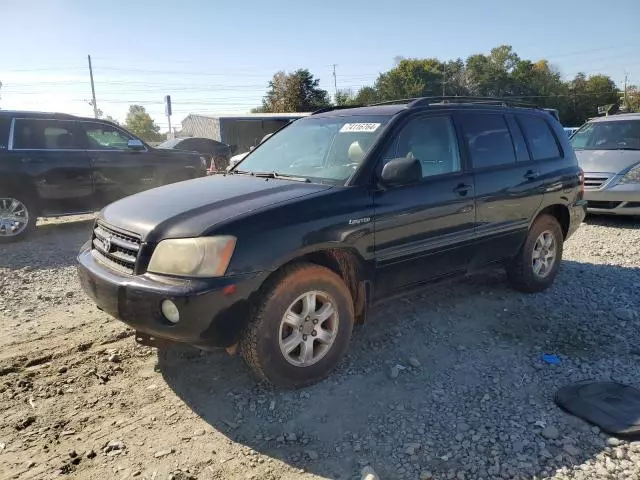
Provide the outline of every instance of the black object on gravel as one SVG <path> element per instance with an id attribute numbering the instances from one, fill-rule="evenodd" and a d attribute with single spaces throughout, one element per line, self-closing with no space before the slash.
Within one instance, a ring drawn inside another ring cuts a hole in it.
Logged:
<path id="1" fill-rule="evenodd" d="M 640 437 L 640 391 L 630 386 L 614 382 L 598 382 L 584 381 L 559 389 L 555 396 L 555 401 L 558 406 L 569 413 L 599 427 L 604 431 L 612 435 L 622 437 Z"/>

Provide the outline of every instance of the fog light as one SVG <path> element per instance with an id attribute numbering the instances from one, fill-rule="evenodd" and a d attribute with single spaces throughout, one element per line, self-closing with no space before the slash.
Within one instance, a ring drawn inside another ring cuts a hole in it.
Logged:
<path id="1" fill-rule="evenodd" d="M 161 305 L 161 309 L 163 314 L 168 321 L 175 324 L 179 321 L 179 312 L 178 308 L 175 303 L 170 300 L 164 300 Z"/>

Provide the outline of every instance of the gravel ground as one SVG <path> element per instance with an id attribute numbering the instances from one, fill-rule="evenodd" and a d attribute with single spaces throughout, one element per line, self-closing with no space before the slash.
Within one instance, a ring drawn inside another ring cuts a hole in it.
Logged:
<path id="1" fill-rule="evenodd" d="M 557 388 L 582 379 L 612 379 L 638 386 L 640 367 L 640 222 L 626 219 L 589 218 L 565 247 L 565 260 L 554 287 L 542 294 L 524 295 L 510 290 L 501 271 L 430 286 L 423 293 L 387 303 L 373 312 L 367 325 L 356 330 L 349 354 L 328 381 L 300 391 L 284 392 L 257 386 L 243 362 L 222 352 L 206 353 L 182 346 L 160 351 L 135 345 L 131 330 L 97 310 L 82 294 L 75 276 L 75 254 L 90 232 L 91 218 L 44 221 L 30 241 L 1 247 L 0 258 L 0 478 L 43 479 L 65 476 L 84 479 L 280 479 L 359 478 L 362 467 L 373 467 L 381 479 L 492 479 L 496 478 L 615 479 L 640 478 L 640 442 L 623 442 L 606 436 L 591 426 L 560 411 L 551 400 Z M 543 353 L 557 354 L 563 363 L 554 367 L 540 361 Z"/>

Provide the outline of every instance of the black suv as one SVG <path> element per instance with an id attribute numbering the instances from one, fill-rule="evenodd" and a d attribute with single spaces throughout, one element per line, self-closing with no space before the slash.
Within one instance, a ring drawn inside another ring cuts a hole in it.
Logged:
<path id="1" fill-rule="evenodd" d="M 346 351 L 354 323 L 365 321 L 369 307 L 382 299 L 408 291 L 430 280 L 502 263 L 514 288 L 526 292 L 539 292 L 552 285 L 561 261 L 564 241 L 578 228 L 585 215 L 582 172 L 567 138 L 557 120 L 542 109 L 518 107 L 498 101 L 437 97 L 348 109 L 327 109 L 292 123 L 250 153 L 232 172 L 155 189 L 110 205 L 99 214 L 92 237 L 79 251 L 79 272 L 83 288 L 102 309 L 136 329 L 139 343 L 158 346 L 166 340 L 188 343 L 202 348 L 225 347 L 232 353 L 237 347 L 258 377 L 276 385 L 295 387 L 315 382 L 329 373 Z"/>
<path id="2" fill-rule="evenodd" d="M 9 111 L 0 111 L 0 243 L 14 241 L 25 237 L 34 229 L 37 217 L 66 215 L 93 212 L 118 199 L 153 187 L 206 175 L 206 160 L 195 153 L 152 148 L 130 133 L 111 122 L 62 114 Z"/>

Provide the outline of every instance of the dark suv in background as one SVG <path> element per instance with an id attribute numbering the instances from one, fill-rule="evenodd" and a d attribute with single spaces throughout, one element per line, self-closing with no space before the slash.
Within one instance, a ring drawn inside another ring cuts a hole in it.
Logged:
<path id="1" fill-rule="evenodd" d="M 206 175 L 206 159 L 195 153 L 151 148 L 135 136 L 112 122 L 63 114 L 9 111 L 0 111 L 0 243 L 18 240 L 28 235 L 34 229 L 36 217 L 68 215 L 93 212 L 120 198 L 158 186 Z"/>
<path id="2" fill-rule="evenodd" d="M 564 241 L 578 228 L 585 215 L 582 172 L 567 137 L 558 121 L 543 109 L 511 107 L 500 101 L 437 97 L 348 109 L 328 109 L 291 123 L 251 152 L 228 173 L 159 188 L 108 205 L 98 216 L 92 237 L 79 252 L 79 272 L 83 288 L 99 307 L 137 329 L 137 341 L 158 346 L 163 338 L 207 348 L 222 347 L 239 350 L 258 377 L 276 385 L 299 386 L 317 381 L 329 373 L 347 350 L 354 323 L 365 321 L 369 307 L 386 298 L 411 291 L 429 281 L 494 265 L 503 265 L 514 288 L 526 292 L 541 292 L 553 283 L 561 261 Z"/>

